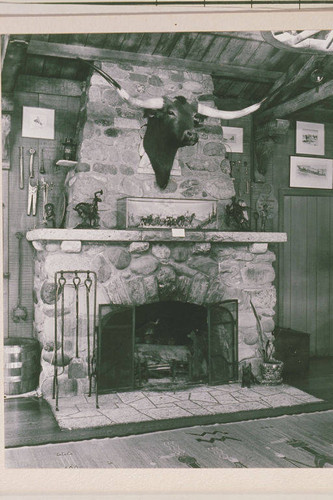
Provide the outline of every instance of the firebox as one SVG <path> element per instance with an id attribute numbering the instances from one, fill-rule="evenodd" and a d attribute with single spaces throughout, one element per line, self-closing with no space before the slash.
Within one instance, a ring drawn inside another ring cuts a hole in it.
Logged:
<path id="1" fill-rule="evenodd" d="M 104 393 L 135 388 L 172 389 L 200 383 L 219 384 L 238 379 L 238 300 L 228 300 L 206 306 L 177 301 L 164 301 L 138 306 L 129 306 L 105 304 L 99 306 L 97 369 L 98 393 Z"/>

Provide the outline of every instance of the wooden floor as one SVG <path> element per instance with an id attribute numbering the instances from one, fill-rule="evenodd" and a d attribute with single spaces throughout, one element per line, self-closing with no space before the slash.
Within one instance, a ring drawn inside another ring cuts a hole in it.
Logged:
<path id="1" fill-rule="evenodd" d="M 9 468 L 196 468 L 333 468 L 333 409 L 329 411 L 256 420 L 243 422 L 196 427 L 125 437 L 100 439 L 7 449 L 5 453 L 5 464 Z"/>
<path id="2" fill-rule="evenodd" d="M 5 443 L 6 447 L 13 447 L 48 443 L 65 442 L 71 440 L 81 440 L 88 439 L 92 437 L 106 437 L 107 434 L 102 435 L 102 431 L 98 434 L 92 435 L 87 431 L 82 431 L 76 434 L 72 432 L 61 431 L 58 426 L 47 403 L 41 399 L 35 398 L 16 398 L 5 401 Z M 307 376 L 287 380 L 288 383 L 297 387 L 305 391 L 330 403 L 333 409 L 333 359 L 311 360 L 309 372 Z"/>

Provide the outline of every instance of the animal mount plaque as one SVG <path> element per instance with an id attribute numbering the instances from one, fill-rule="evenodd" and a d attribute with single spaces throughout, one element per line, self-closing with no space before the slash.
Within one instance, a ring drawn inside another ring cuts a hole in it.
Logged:
<path id="1" fill-rule="evenodd" d="M 217 208 L 216 201 L 212 200 L 187 200 L 165 199 L 139 198 L 126 198 L 126 228 L 136 228 L 163 229 L 168 228 L 172 229 L 176 228 L 183 229 L 216 229 L 217 225 Z"/>
<path id="2" fill-rule="evenodd" d="M 156 176 L 156 182 L 161 189 L 165 189 L 168 184 L 171 171 L 177 151 L 180 147 L 196 145 L 199 137 L 195 128 L 199 126 L 202 118 L 207 117 L 230 120 L 248 115 L 259 109 L 261 102 L 237 111 L 227 111 L 215 109 L 201 103 L 189 103 L 184 96 L 177 96 L 172 99 L 165 97 L 160 97 L 143 99 L 131 97 L 112 77 L 99 68 L 89 62 L 80 60 L 90 66 L 97 72 L 110 84 L 115 87 L 119 95 L 132 106 L 143 109 L 148 120 L 147 127 L 143 142 L 144 147 Z"/>

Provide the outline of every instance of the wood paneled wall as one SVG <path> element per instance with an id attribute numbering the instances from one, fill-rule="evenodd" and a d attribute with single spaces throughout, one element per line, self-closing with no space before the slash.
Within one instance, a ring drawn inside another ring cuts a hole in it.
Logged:
<path id="1" fill-rule="evenodd" d="M 333 356 L 333 190 L 318 190 L 289 188 L 289 155 L 295 155 L 296 122 L 292 121 L 288 134 L 284 143 L 275 148 L 273 171 L 271 175 L 275 195 L 279 200 L 279 220 L 274 229 L 288 232 L 288 242 L 278 246 L 278 277 L 277 281 L 278 293 L 278 308 L 277 322 L 279 326 L 304 331 L 310 333 L 310 355 L 315 356 Z M 333 124 L 325 123 L 325 157 L 333 159 Z"/>
<path id="2" fill-rule="evenodd" d="M 333 195 L 325 193 L 316 196 L 317 191 L 312 191 L 307 190 L 287 190 L 281 194 L 281 204 L 283 208 L 281 212 L 281 223 L 283 230 L 288 233 L 288 241 L 280 250 L 279 297 L 279 323 L 286 327 L 310 333 L 310 352 L 312 356 L 333 356 L 333 206 Z"/>
<path id="3" fill-rule="evenodd" d="M 11 163 L 9 172 L 3 172 L 3 193 L 9 193 L 5 214 L 8 213 L 8 223 L 9 229 L 8 240 L 4 239 L 4 245 L 8 253 L 8 262 L 4 262 L 4 269 L 8 268 L 10 275 L 8 282 L 8 312 L 4 311 L 4 336 L 32 336 L 33 314 L 33 249 L 31 244 L 24 238 L 22 242 L 22 303 L 28 310 L 28 320 L 17 324 L 12 321 L 12 311 L 17 303 L 18 277 L 18 241 L 14 233 L 19 231 L 24 233 L 28 230 L 37 227 L 42 227 L 42 190 L 38 194 L 38 207 L 36 217 L 27 216 L 29 169 L 29 148 L 37 149 L 34 161 L 35 179 L 44 177 L 45 182 L 54 182 L 54 190 L 50 191 L 49 202 L 58 203 L 58 199 L 61 195 L 61 186 L 67 172 L 56 166 L 56 161 L 61 158 L 62 148 L 62 143 L 65 137 L 74 137 L 79 109 L 79 97 L 63 95 L 57 95 L 52 84 L 52 79 L 49 79 L 49 85 L 43 87 L 43 93 L 39 93 L 34 89 L 30 92 L 14 91 L 14 110 L 12 118 L 11 147 Z M 55 109 L 55 140 L 34 139 L 22 137 L 22 106 L 42 107 Z M 24 190 L 19 189 L 19 146 L 24 146 Z M 42 149 L 44 154 L 44 166 L 47 173 L 43 176 L 38 172 L 41 165 Z"/>

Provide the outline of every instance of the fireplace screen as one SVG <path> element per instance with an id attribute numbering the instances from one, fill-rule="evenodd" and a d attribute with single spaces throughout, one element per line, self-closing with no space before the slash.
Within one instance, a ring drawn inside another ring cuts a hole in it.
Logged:
<path id="1" fill-rule="evenodd" d="M 213 384 L 226 382 L 237 378 L 237 338 L 238 334 L 237 315 L 237 301 L 227 301 L 206 307 L 193 304 L 174 301 L 167 301 L 137 306 L 101 305 L 99 310 L 98 359 L 97 367 L 98 389 L 100 393 L 123 389 L 144 388 L 161 389 L 180 388 L 189 384 L 208 383 Z"/>

